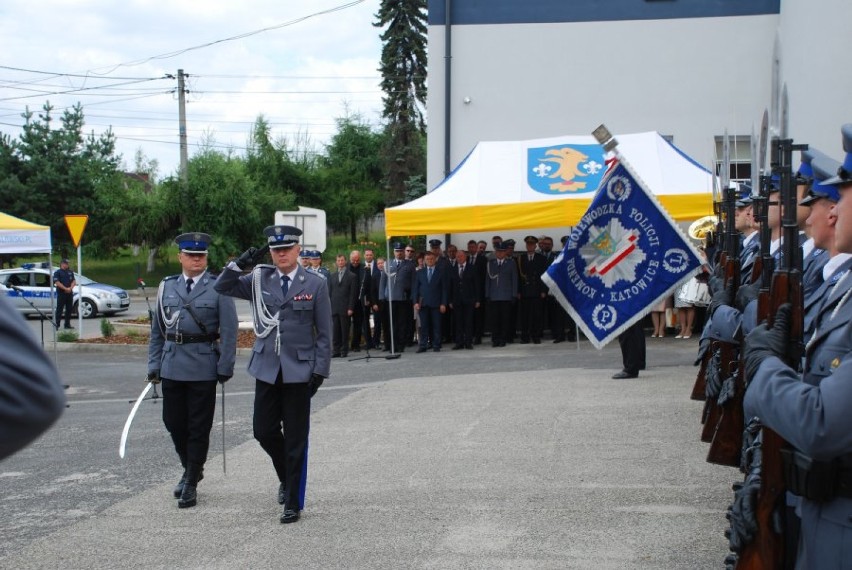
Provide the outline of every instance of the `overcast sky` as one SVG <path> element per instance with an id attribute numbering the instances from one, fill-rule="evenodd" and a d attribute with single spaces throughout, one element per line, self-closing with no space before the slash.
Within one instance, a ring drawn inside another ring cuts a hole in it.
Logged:
<path id="1" fill-rule="evenodd" d="M 200 142 L 211 137 L 219 148 L 243 154 L 251 126 L 261 113 L 272 126 L 274 136 L 294 141 L 305 132 L 318 151 L 335 131 L 335 118 L 356 112 L 372 125 L 379 125 L 382 93 L 379 86 L 380 30 L 372 26 L 380 0 L 248 0 L 244 2 L 217 0 L 2 0 L 0 12 L 0 131 L 19 137 L 25 108 L 37 111 L 49 100 L 58 119 L 62 110 L 78 102 L 83 104 L 87 132 L 101 133 L 111 126 L 127 168 L 132 170 L 137 149 L 159 162 L 159 178 L 177 173 L 179 161 L 177 71 L 183 68 L 187 78 L 187 132 L 190 158 L 197 152 Z"/>

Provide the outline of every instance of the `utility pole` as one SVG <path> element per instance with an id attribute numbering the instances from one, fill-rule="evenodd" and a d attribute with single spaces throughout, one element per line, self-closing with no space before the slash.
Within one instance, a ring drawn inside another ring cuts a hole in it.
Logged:
<path id="1" fill-rule="evenodd" d="M 180 171 L 180 192 L 184 198 L 188 198 L 188 152 L 187 145 L 185 89 L 184 74 L 183 69 L 178 69 L 178 76 L 179 123 Z M 185 229 L 185 217 L 184 210 L 181 208 L 181 223 L 182 229 Z"/>

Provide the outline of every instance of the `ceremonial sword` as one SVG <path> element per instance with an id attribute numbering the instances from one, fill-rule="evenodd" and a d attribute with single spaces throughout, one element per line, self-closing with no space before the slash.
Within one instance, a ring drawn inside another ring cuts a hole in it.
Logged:
<path id="1" fill-rule="evenodd" d="M 138 409 L 148 393 L 154 385 L 153 383 L 149 382 L 135 402 L 125 423 L 121 436 L 119 451 L 120 458 L 124 459 L 125 455 L 126 445 L 130 427 Z M 158 399 L 159 397 L 155 389 L 152 399 Z"/>

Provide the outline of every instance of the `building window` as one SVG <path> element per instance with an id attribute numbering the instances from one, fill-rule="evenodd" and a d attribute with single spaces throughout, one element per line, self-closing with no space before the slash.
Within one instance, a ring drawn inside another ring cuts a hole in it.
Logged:
<path id="1" fill-rule="evenodd" d="M 729 176 L 730 181 L 747 182 L 751 180 L 752 155 L 751 154 L 751 137 L 747 135 L 729 135 L 729 157 L 730 161 Z M 715 136 L 715 146 L 716 174 L 721 177 L 721 172 L 723 161 L 723 136 Z"/>

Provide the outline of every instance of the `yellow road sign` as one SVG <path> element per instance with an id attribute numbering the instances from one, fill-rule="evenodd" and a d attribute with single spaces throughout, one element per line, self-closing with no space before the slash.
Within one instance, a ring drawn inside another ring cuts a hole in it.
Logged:
<path id="1" fill-rule="evenodd" d="M 88 215 L 65 215 L 64 217 L 75 247 L 78 247 L 88 220 Z"/>

